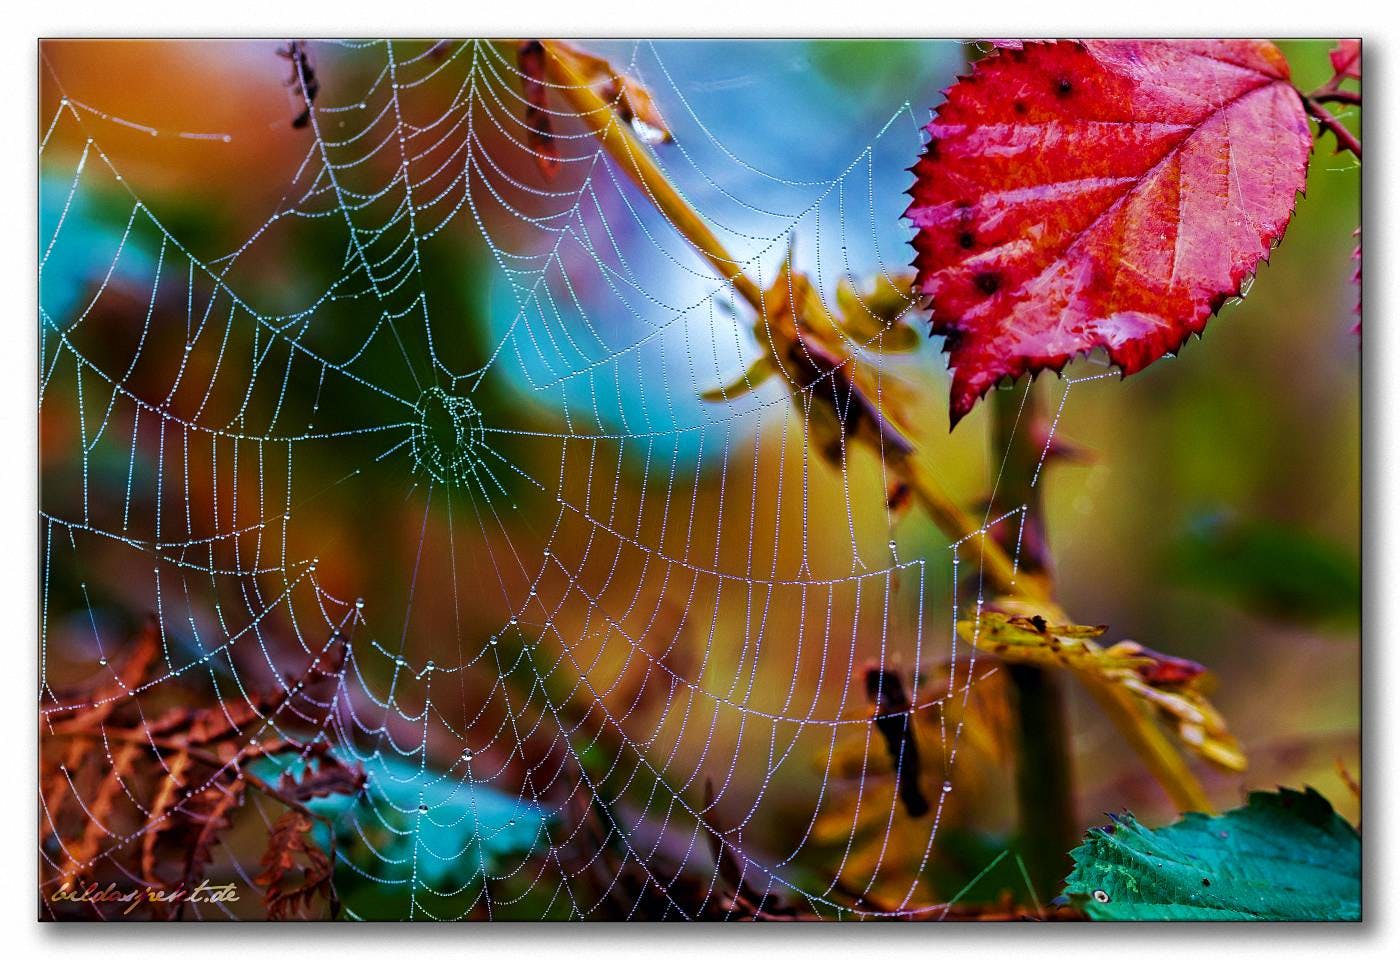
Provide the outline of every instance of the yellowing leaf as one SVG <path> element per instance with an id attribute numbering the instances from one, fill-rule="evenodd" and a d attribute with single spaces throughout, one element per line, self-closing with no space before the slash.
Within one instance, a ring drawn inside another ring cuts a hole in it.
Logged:
<path id="1" fill-rule="evenodd" d="M 737 379 L 725 385 L 703 391 L 700 395 L 701 400 L 714 403 L 723 402 L 741 396 L 755 389 L 772 376 L 776 369 L 770 355 L 765 353 L 756 359 Z"/>
<path id="2" fill-rule="evenodd" d="M 1235 738 L 1229 734 L 1225 720 L 1207 699 L 1204 688 L 1209 678 L 1203 667 L 1193 662 L 1160 654 L 1127 640 L 1105 649 L 1096 642 L 1107 631 L 1107 627 L 1049 623 L 1044 617 L 987 611 L 977 620 L 963 620 L 958 625 L 959 635 L 979 648 L 1009 662 L 1070 669 L 1087 684 L 1126 692 L 1138 705 L 1172 728 L 1184 745 L 1203 758 L 1223 768 L 1239 772 L 1248 764 Z"/>
<path id="3" fill-rule="evenodd" d="M 883 275 L 876 278 L 873 288 L 864 292 L 858 292 L 849 278 L 843 278 L 838 284 L 836 297 L 840 328 L 851 340 L 870 350 L 884 352 L 906 352 L 916 349 L 920 341 L 918 332 L 902 320 L 914 302 L 909 291 L 910 277 L 902 276 L 895 282 Z"/>
<path id="4" fill-rule="evenodd" d="M 889 377 L 882 375 L 873 390 L 870 376 L 834 335 L 835 323 L 806 275 L 792 270 L 790 257 L 764 295 L 764 315 L 757 320 L 754 331 L 757 342 L 765 346 L 793 390 L 793 398 L 808 423 L 813 443 L 832 464 L 841 464 L 849 438 L 860 432 L 888 457 L 912 453 L 912 445 L 888 415 L 881 401 Z"/>

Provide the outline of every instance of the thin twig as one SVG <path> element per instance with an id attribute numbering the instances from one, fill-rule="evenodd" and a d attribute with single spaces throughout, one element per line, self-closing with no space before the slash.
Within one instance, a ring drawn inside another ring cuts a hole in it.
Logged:
<path id="1" fill-rule="evenodd" d="M 1344 149 L 1354 154 L 1359 161 L 1361 157 L 1361 145 L 1359 139 L 1354 135 L 1317 99 L 1311 96 L 1305 96 L 1303 100 L 1306 112 L 1318 122 L 1320 128 L 1319 135 L 1324 131 L 1331 132 L 1336 139 L 1339 151 Z"/>
<path id="2" fill-rule="evenodd" d="M 1360 93 L 1352 91 L 1322 88 L 1309 95 L 1309 98 L 1319 103 L 1335 102 L 1359 107 L 1362 103 L 1362 97 Z"/>

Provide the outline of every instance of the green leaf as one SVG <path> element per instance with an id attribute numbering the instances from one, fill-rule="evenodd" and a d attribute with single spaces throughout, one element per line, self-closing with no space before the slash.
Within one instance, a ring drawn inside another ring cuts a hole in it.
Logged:
<path id="1" fill-rule="evenodd" d="M 1278 793 L 1252 792 L 1247 805 L 1215 817 L 1190 812 L 1179 822 L 1155 831 L 1140 824 L 1130 813 L 1117 818 L 1111 827 L 1091 829 L 1084 843 L 1071 853 L 1076 865 L 1067 880 L 1066 896 L 1095 920 L 1360 920 L 1360 835 L 1332 809 L 1327 800 L 1309 787 L 1304 793 L 1282 788 Z"/>

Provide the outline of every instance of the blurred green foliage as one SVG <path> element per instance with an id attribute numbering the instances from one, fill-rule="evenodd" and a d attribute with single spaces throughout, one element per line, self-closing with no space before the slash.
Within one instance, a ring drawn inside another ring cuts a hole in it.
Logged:
<path id="1" fill-rule="evenodd" d="M 1290 524 L 1209 514 L 1188 525 L 1179 540 L 1167 568 L 1168 575 L 1178 582 L 1238 604 L 1252 612 L 1293 622 L 1353 626 L 1359 624 L 1361 577 L 1357 553 Z M 1356 632 L 1348 632 L 1348 639 L 1360 639 Z"/>

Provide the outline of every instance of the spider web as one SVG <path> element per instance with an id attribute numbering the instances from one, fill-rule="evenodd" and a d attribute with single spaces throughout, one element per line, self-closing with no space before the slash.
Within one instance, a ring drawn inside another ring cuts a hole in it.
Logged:
<path id="1" fill-rule="evenodd" d="M 54 188 L 41 225 L 39 399 L 42 435 L 40 718 L 74 710 L 53 675 L 113 677 L 135 615 L 149 610 L 161 643 L 157 674 L 122 695 L 141 703 L 217 701 L 253 742 L 272 735 L 300 748 L 271 761 L 266 780 L 326 749 L 367 774 L 359 796 L 320 800 L 335 832 L 336 875 L 348 917 L 689 918 L 794 913 L 823 917 L 942 916 L 949 906 L 927 879 L 970 703 L 993 669 L 957 645 L 955 623 L 983 608 L 979 542 L 1000 525 L 1024 526 L 1027 509 L 986 517 L 980 531 L 951 546 L 919 533 L 882 494 L 891 484 L 883 454 L 852 449 L 824 458 L 813 435 L 833 382 L 768 384 L 708 403 L 699 395 L 734 378 L 760 354 L 751 311 L 616 166 L 562 96 L 549 96 L 552 157 L 525 120 L 530 106 L 511 45 L 359 41 L 310 45 L 320 94 L 309 99 L 304 71 L 294 85 L 311 143 L 275 210 L 231 252 L 207 257 L 147 204 L 103 148 L 111 125 L 218 143 L 243 134 L 158 131 L 65 96 L 41 135 L 40 177 Z M 907 103 L 825 179 L 794 180 L 767 173 L 717 136 L 677 82 L 663 45 L 625 44 L 618 70 L 649 82 L 676 140 L 648 148 L 759 288 L 773 287 L 790 250 L 826 303 L 840 277 L 892 277 L 905 261 L 895 175 L 921 144 Z M 908 677 L 907 718 L 927 732 L 922 760 L 931 810 L 909 817 L 865 685 L 886 670 Z M 309 727 L 296 705 L 260 716 L 252 691 L 281 686 L 337 644 L 345 648 L 332 693 Z M 851 345 L 852 359 L 883 383 L 927 365 Z M 220 845 L 214 870 L 255 890 L 253 862 L 231 840 Z M 107 826 L 92 863 L 112 861 L 141 838 Z M 445 281 L 469 270 L 481 295 L 466 304 Z M 293 260 L 306 246 L 333 251 L 326 271 Z M 278 804 L 250 793 L 256 816 L 271 825 Z M 220 904 L 195 907 L 195 916 L 234 916 Z M 95 799 L 75 780 L 72 797 L 88 811 Z M 92 263 L 91 280 L 65 264 Z M 65 853 L 40 846 L 50 867 Z"/>

